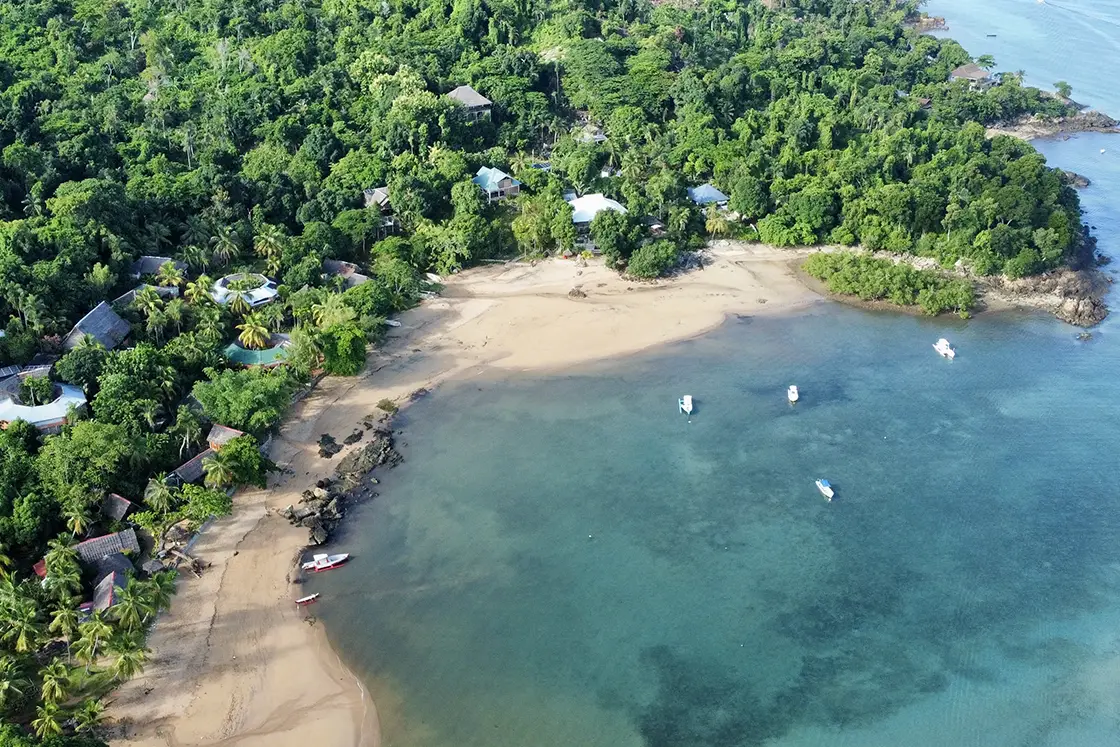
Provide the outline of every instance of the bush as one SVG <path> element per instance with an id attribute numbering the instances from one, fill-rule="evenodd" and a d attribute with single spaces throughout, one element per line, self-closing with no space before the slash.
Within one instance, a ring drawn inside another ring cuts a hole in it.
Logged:
<path id="1" fill-rule="evenodd" d="M 663 275 L 676 266 L 679 254 L 676 246 L 672 242 L 664 240 L 645 244 L 633 253 L 627 268 L 627 274 L 639 278 L 655 278 Z"/>
<path id="2" fill-rule="evenodd" d="M 392 414 L 396 413 L 399 408 L 393 400 L 387 398 L 383 398 L 376 404 L 377 408 L 385 412 Z"/>
<path id="3" fill-rule="evenodd" d="M 360 327 L 352 322 L 333 325 L 322 333 L 322 343 L 324 360 L 323 367 L 326 372 L 336 375 L 351 376 L 358 374 L 364 366 L 366 357 L 366 335 Z"/>
<path id="4" fill-rule="evenodd" d="M 972 284 L 965 280 L 948 277 L 936 271 L 920 270 L 904 264 L 896 264 L 888 260 L 845 252 L 828 254 L 820 253 L 809 256 L 802 268 L 810 275 L 824 281 L 831 292 L 856 296 L 862 300 L 884 300 L 900 306 L 918 306 L 925 314 L 936 315 L 946 311 L 967 312 L 976 301 Z"/>

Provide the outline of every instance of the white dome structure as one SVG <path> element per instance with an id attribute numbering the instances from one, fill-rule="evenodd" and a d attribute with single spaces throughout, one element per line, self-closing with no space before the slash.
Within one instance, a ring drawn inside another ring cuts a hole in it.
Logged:
<path id="1" fill-rule="evenodd" d="M 624 214 L 628 213 L 626 208 L 616 201 L 608 198 L 599 193 L 574 198 L 568 202 L 573 209 L 572 221 L 576 224 L 589 224 L 597 214 L 605 210 L 612 210 Z"/>

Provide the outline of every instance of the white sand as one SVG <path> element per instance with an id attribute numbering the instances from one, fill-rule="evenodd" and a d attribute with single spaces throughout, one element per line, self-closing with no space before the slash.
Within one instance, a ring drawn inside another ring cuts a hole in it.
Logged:
<path id="1" fill-rule="evenodd" d="M 108 713 L 118 744 L 133 747 L 221 745 L 252 747 L 347 747 L 381 744 L 376 711 L 361 686 L 328 646 L 322 629 L 291 603 L 301 589 L 287 580 L 295 555 L 306 540 L 307 530 L 293 528 L 273 511 L 294 502 L 317 478 L 331 474 L 337 461 L 318 458 L 316 441 L 321 433 L 344 437 L 386 397 L 403 402 L 412 391 L 491 367 L 525 371 L 551 369 L 629 353 L 697 335 L 720 325 L 729 314 L 788 312 L 818 299 L 797 280 L 788 263 L 801 253 L 717 241 L 714 262 L 705 269 L 657 283 L 628 282 L 596 263 L 552 259 L 534 265 L 511 264 L 472 269 L 448 281 L 444 294 L 401 316 L 402 324 L 360 377 L 328 380 L 293 410 L 272 449 L 272 458 L 287 470 L 268 490 L 236 494 L 234 514 L 209 526 L 191 553 L 213 565 L 199 578 L 183 576 L 171 611 L 159 620 L 149 641 L 154 655 L 144 674 L 120 688 Z M 569 298 L 568 290 L 579 285 L 588 297 Z"/>

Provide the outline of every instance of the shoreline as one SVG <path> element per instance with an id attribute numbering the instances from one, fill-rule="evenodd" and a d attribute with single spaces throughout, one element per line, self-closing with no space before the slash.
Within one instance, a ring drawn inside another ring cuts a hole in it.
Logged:
<path id="1" fill-rule="evenodd" d="M 562 260 L 476 267 L 448 280 L 443 294 L 401 315 L 385 346 L 372 354 L 365 372 L 352 379 L 328 378 L 291 409 L 269 453 L 283 470 L 266 489 L 235 493 L 233 515 L 214 522 L 198 538 L 192 554 L 213 565 L 199 578 L 180 577 L 171 611 L 157 620 L 148 642 L 153 654 L 146 670 L 114 693 L 105 724 L 111 744 L 132 747 L 207 745 L 289 747 L 380 747 L 381 737 L 378 712 L 360 677 L 344 665 L 321 626 L 293 604 L 300 587 L 292 582 L 293 564 L 307 546 L 307 529 L 291 526 L 279 512 L 319 479 L 332 476 L 341 458 L 365 445 L 361 440 L 330 459 L 318 456 L 319 435 L 343 436 L 364 420 L 377 419 L 376 403 L 386 397 L 405 407 L 412 392 L 484 370 L 543 371 L 629 354 L 706 333 L 737 313 L 772 314 L 800 310 L 820 303 L 820 298 L 797 279 L 790 263 L 809 252 L 716 241 L 708 267 L 647 284 L 628 280 L 592 261 Z M 568 296 L 578 286 L 586 296 Z"/>

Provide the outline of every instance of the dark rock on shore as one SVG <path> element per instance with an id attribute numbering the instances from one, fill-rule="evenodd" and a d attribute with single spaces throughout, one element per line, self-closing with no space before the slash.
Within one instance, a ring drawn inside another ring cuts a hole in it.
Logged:
<path id="1" fill-rule="evenodd" d="M 1027 115 L 1008 121 L 999 123 L 988 129 L 989 135 L 1004 134 L 1026 140 L 1055 137 L 1087 132 L 1117 133 L 1120 122 L 1098 111 L 1091 110 L 1074 113 L 1063 117 L 1050 118 L 1034 115 Z"/>
<path id="2" fill-rule="evenodd" d="M 1084 188 L 1091 185 L 1091 181 L 1086 177 L 1071 171 L 1061 170 L 1061 176 L 1064 184 L 1077 188 Z"/>
<path id="3" fill-rule="evenodd" d="M 946 30 L 949 28 L 944 17 L 930 16 L 924 13 L 909 16 L 905 22 L 920 33 L 926 33 L 932 31 Z"/>
<path id="4" fill-rule="evenodd" d="M 345 516 L 347 505 L 353 501 L 368 499 L 377 495 L 371 487 L 379 482 L 371 473 L 377 467 L 387 466 L 391 468 L 404 460 L 395 448 L 390 416 L 385 416 L 377 424 L 369 423 L 370 441 L 362 447 L 347 454 L 336 467 L 335 478 L 318 480 L 313 487 L 303 492 L 298 505 L 287 507 L 280 512 L 291 524 L 309 529 L 309 545 L 319 545 L 326 543 L 334 530 Z M 320 453 L 327 449 L 331 457 L 343 448 L 325 433 L 320 440 Z M 346 440 L 347 444 L 355 443 L 365 435 L 364 431 L 356 429 Z"/>
<path id="5" fill-rule="evenodd" d="M 319 456 L 322 458 L 331 458 L 343 449 L 330 434 L 322 434 L 318 442 L 319 448 Z"/>
<path id="6" fill-rule="evenodd" d="M 1035 276 L 1013 280 L 1005 278 L 987 278 L 981 284 L 1013 304 L 1049 310 L 1060 319 L 1076 326 L 1091 327 L 1101 322 L 1108 314 L 1108 309 L 1103 300 L 1108 284 L 1104 274 L 1094 269 L 1062 269 Z"/>

